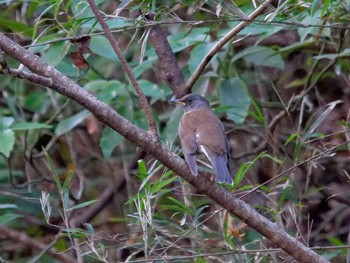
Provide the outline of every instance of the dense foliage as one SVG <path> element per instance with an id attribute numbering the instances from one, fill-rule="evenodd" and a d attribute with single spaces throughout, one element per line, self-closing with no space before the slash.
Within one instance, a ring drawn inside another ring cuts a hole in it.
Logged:
<path id="1" fill-rule="evenodd" d="M 80 262 L 114 262 L 156 259 L 163 260 L 176 259 L 180 262 L 267 262 L 292 259 L 285 254 L 276 252 L 263 237 L 182 180 L 146 153 L 98 121 L 86 110 L 67 98 L 44 87 L 7 74 L 6 67 L 25 69 L 15 60 L 3 54 L 0 58 L 1 69 L 0 88 L 0 260 L 19 262 L 67 262 L 76 256 Z M 238 195 L 249 195 L 257 186 L 267 201 L 257 207 L 270 219 L 279 223 L 291 234 L 310 247 L 323 248 L 319 253 L 335 262 L 343 262 L 347 255 L 346 245 L 349 237 L 350 213 L 350 177 L 348 172 L 349 140 L 350 40 L 349 36 L 350 6 L 346 1 L 287 0 L 272 2 L 265 11 L 217 52 L 192 88 L 192 92 L 205 95 L 225 125 L 236 168 L 235 191 Z M 142 90 L 149 100 L 162 142 L 172 150 L 181 154 L 177 137 L 177 127 L 183 111 L 166 103 L 174 94 L 160 74 L 158 57 L 149 40 L 151 27 L 160 25 L 168 34 L 168 39 L 186 81 L 192 76 L 205 55 L 237 25 L 256 9 L 257 1 L 102 1 L 95 1 L 105 16 L 105 20 L 115 36 Z M 147 129 L 147 121 L 135 91 L 87 2 L 80 0 L 60 1 L 42 0 L 0 1 L 0 30 L 8 36 L 72 79 L 140 128 Z M 58 251 L 68 258 L 58 258 Z M 202 171 L 211 171 L 203 165 Z"/>

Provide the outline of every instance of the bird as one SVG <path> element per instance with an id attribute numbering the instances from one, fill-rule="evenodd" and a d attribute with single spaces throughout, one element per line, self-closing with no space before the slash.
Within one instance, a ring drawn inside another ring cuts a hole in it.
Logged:
<path id="1" fill-rule="evenodd" d="M 229 169 L 229 149 L 223 124 L 214 113 L 207 100 L 202 95 L 191 93 L 179 99 L 173 99 L 169 102 L 173 104 L 181 105 L 184 111 L 184 114 L 180 120 L 178 132 L 185 160 L 193 176 L 198 176 L 198 169 L 196 161 L 198 154 L 204 153 L 211 163 L 216 178 L 219 183 L 225 183 L 233 185 L 233 181 Z"/>

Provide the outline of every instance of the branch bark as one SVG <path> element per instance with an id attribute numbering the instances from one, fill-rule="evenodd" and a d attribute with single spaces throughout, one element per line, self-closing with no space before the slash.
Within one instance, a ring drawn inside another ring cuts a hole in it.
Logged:
<path id="1" fill-rule="evenodd" d="M 163 81 L 165 81 L 172 90 L 174 94 L 177 98 L 180 98 L 189 93 L 190 93 L 191 89 L 187 87 L 183 76 L 180 68 L 178 65 L 174 52 L 173 52 L 167 39 L 166 32 L 162 29 L 160 25 L 154 25 L 151 29 L 150 39 L 153 47 L 158 57 L 159 61 L 160 74 Z M 153 20 L 153 16 L 148 18 Z"/>
<path id="2" fill-rule="evenodd" d="M 193 74 L 188 81 L 186 85 L 188 89 L 191 89 L 194 84 L 198 79 L 204 70 L 207 65 L 216 53 L 219 52 L 222 47 L 242 30 L 246 27 L 258 16 L 263 13 L 266 7 L 270 5 L 270 3 L 274 1 L 272 0 L 267 0 L 262 4 L 249 15 L 247 20 L 245 20 L 241 22 L 224 36 L 208 53 L 203 59 L 198 66 Z"/>
<path id="3" fill-rule="evenodd" d="M 215 184 L 203 176 L 192 176 L 186 164 L 180 157 L 169 151 L 158 141 L 153 140 L 153 136 L 149 133 L 139 128 L 121 116 L 108 105 L 102 102 L 51 66 L 45 63 L 37 56 L 29 52 L 1 33 L 0 34 L 0 48 L 6 53 L 27 67 L 33 72 L 44 77 L 52 80 L 52 84 L 50 88 L 75 101 L 95 115 L 98 120 L 110 127 L 154 157 L 185 180 L 219 204 L 225 209 L 233 213 L 244 222 L 266 237 L 273 243 L 284 250 L 293 257 L 301 262 L 316 263 L 327 261 L 293 237 L 287 234 L 282 227 L 275 223 L 271 222 L 257 212 L 251 207 L 231 193 Z"/>

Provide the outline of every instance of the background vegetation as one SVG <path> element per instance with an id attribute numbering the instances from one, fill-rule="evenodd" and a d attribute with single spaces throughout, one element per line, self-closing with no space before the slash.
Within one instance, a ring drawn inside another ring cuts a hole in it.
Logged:
<path id="1" fill-rule="evenodd" d="M 88 111 L 70 99 L 49 89 L 14 76 L 6 68 L 29 71 L 12 57 L 1 54 L 0 84 L 0 260 L 6 262 L 147 262 L 151 260 L 187 262 L 292 262 L 293 258 L 277 249 L 260 234 L 183 180 L 143 150 L 100 122 Z M 205 95 L 224 123 L 236 168 L 235 193 L 253 205 L 269 219 L 277 222 L 290 234 L 332 262 L 345 262 L 349 243 L 350 208 L 349 145 L 348 121 L 350 96 L 349 37 L 350 6 L 347 1 L 288 0 L 271 2 L 260 15 L 216 52 L 197 81 L 187 83 L 193 92 Z M 185 80 L 189 80 L 207 53 L 262 3 L 255 1 L 123 1 L 95 1 L 118 42 L 143 92 L 148 99 L 163 144 L 176 153 L 181 153 L 176 131 L 182 111 L 168 104 L 166 100 L 186 90 L 177 91 L 168 85 L 151 37 L 151 29 L 160 26 L 168 35 L 168 40 Z M 148 122 L 137 93 L 130 82 L 88 3 L 80 0 L 60 1 L 0 1 L 0 28 L 3 33 L 66 75 L 140 128 L 148 129 Z M 251 190 L 257 187 L 264 198 L 257 201 Z M 204 173 L 211 170 L 203 166 Z"/>

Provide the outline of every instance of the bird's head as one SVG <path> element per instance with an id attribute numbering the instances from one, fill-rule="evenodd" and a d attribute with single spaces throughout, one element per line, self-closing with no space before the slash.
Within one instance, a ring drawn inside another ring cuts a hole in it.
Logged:
<path id="1" fill-rule="evenodd" d="M 168 102 L 175 104 L 178 104 L 182 106 L 185 112 L 190 112 L 196 110 L 200 108 L 207 107 L 205 108 L 210 107 L 209 104 L 209 103 L 205 98 L 200 95 L 196 94 L 189 94 L 179 99 L 173 99 Z"/>

